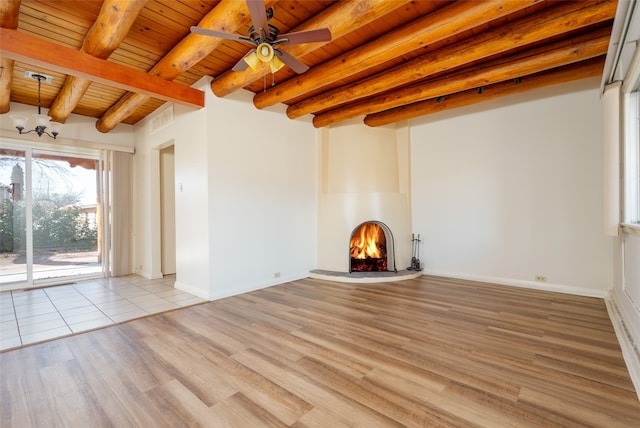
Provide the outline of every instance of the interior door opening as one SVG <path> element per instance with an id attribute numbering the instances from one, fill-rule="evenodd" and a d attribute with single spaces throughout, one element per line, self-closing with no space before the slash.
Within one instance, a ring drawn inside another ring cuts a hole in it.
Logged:
<path id="1" fill-rule="evenodd" d="M 160 151 L 160 198 L 161 208 L 160 212 L 161 232 L 161 270 L 163 275 L 170 275 L 176 273 L 176 252 L 175 209 L 175 176 L 174 145 L 165 148 Z"/>

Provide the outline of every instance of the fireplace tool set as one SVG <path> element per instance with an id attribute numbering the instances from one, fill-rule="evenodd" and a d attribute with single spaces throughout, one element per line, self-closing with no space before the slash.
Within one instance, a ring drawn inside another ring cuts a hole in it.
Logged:
<path id="1" fill-rule="evenodd" d="M 414 271 L 422 271 L 421 263 L 419 257 L 419 245 L 421 241 L 419 233 L 418 235 L 412 234 L 412 253 L 411 266 L 407 268 L 407 270 Z"/>

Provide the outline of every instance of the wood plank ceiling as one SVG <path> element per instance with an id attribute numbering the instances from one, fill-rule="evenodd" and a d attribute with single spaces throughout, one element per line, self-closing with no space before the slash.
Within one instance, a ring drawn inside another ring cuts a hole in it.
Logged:
<path id="1" fill-rule="evenodd" d="M 259 110 L 278 103 L 288 104 L 287 115 L 294 119 L 310 113 L 317 128 L 360 116 L 370 126 L 383 125 L 504 95 L 602 74 L 617 1 L 492 0 L 488 1 L 368 0 L 265 0 L 275 13 L 269 22 L 283 32 L 329 27 L 334 38 L 329 42 L 284 45 L 280 48 L 311 67 L 300 76 L 287 67 L 273 74 L 265 67 L 237 72 L 230 69 L 253 47 L 249 44 L 189 33 L 192 25 L 246 35 L 251 20 L 244 0 L 1 0 L 0 5 L 0 54 L 2 58 L 0 113 L 8 113 L 11 101 L 37 106 L 37 83 L 24 76 L 25 69 L 54 76 L 51 84 L 42 83 L 42 103 L 54 120 L 64 122 L 71 113 L 97 118 L 96 127 L 106 133 L 120 123 L 134 124 L 168 101 L 201 107 L 203 95 L 188 87 L 204 76 L 213 76 L 211 90 L 222 99 L 241 87 L 254 93 L 254 104 Z"/>

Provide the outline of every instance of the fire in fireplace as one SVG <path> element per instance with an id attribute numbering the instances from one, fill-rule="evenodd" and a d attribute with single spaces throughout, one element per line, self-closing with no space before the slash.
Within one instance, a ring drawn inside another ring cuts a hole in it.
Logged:
<path id="1" fill-rule="evenodd" d="M 361 224 L 352 232 L 350 243 L 350 272 L 367 272 L 388 271 L 389 252 L 387 249 L 387 233 L 390 237 L 390 232 L 384 224 L 379 222 L 370 221 Z"/>

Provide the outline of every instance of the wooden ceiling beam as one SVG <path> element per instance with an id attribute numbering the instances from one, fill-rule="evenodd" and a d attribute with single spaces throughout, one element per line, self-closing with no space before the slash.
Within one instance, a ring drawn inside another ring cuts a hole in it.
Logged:
<path id="1" fill-rule="evenodd" d="M 98 58 L 105 59 L 109 57 L 113 51 L 119 47 L 148 0 L 131 1 L 127 0 L 105 0 L 96 20 L 84 39 L 81 51 Z M 77 106 L 91 84 L 91 80 L 79 76 L 67 75 L 64 84 L 51 105 L 48 112 L 53 121 L 64 123 Z"/>
<path id="2" fill-rule="evenodd" d="M 613 19 L 616 9 L 616 0 L 595 3 L 570 2 L 549 9 L 545 11 L 484 33 L 476 37 L 464 41 L 431 54 L 420 56 L 393 69 L 347 85 L 324 92 L 320 95 L 308 98 L 287 108 L 287 115 L 291 118 L 296 118 L 308 113 L 316 113 L 405 85 L 422 78 L 449 70 L 520 47 L 545 40 L 572 30 L 576 30 Z"/>
<path id="3" fill-rule="evenodd" d="M 159 77 L 109 61 L 97 58 L 89 54 L 19 32 L 15 30 L 0 28 L 0 38 L 4 42 L 0 46 L 0 55 L 29 64 L 62 73 L 78 76 L 107 85 L 126 90 L 142 93 L 149 97 L 157 98 L 201 109 L 204 105 L 204 93 L 191 87 L 167 81 Z"/>
<path id="4" fill-rule="evenodd" d="M 171 81 L 206 57 L 223 42 L 223 39 L 190 33 L 183 39 L 149 71 L 148 75 L 155 76 Z M 250 23 L 251 19 L 245 3 L 234 0 L 223 0 L 198 23 L 200 27 L 229 32 L 237 31 Z M 108 132 L 128 117 L 149 100 L 144 94 L 129 92 L 111 107 L 107 111 L 96 123 L 96 128 L 101 132 Z M 276 4 L 278 0 L 265 0 L 265 7 L 268 8 Z M 240 3 L 241 9 L 237 9 Z"/>
<path id="5" fill-rule="evenodd" d="M 334 40 L 372 22 L 377 19 L 408 3 L 413 0 L 347 0 L 338 2 L 326 10 L 290 31 L 303 31 L 320 28 L 329 28 L 332 34 L 332 39 Z M 262 78 L 267 73 L 271 73 L 267 67 L 256 70 L 248 69 L 242 72 L 228 71 L 213 80 L 210 87 L 216 96 L 223 97 Z M 323 43 L 308 43 L 295 45 L 283 45 L 278 48 L 295 57 L 299 58 L 316 50 L 324 45 Z"/>
<path id="6" fill-rule="evenodd" d="M 409 86 L 360 102 L 350 104 L 315 116 L 313 122 L 315 127 L 322 127 L 358 116 L 380 112 L 393 108 L 420 101 L 463 91 L 470 89 L 483 87 L 503 81 L 507 81 L 600 56 L 606 54 L 609 43 L 610 29 L 603 29 L 592 34 L 563 41 L 538 50 L 538 53 L 531 52 L 500 59 L 465 72 L 421 84 Z"/>
<path id="7" fill-rule="evenodd" d="M 0 60 L 0 114 L 7 113 L 10 109 L 10 100 L 13 72 L 14 60 L 9 58 L 1 57 Z M 19 18 L 19 11 L 21 0 L 4 0 L 0 2 L 0 27 L 10 29 L 17 29 Z"/>
<path id="8" fill-rule="evenodd" d="M 365 124 L 372 127 L 383 126 L 418 117 L 443 111 L 484 102 L 498 98 L 549 86 L 556 85 L 582 79 L 601 76 L 604 64 L 604 55 L 591 60 L 585 61 L 529 76 L 522 78 L 518 84 L 513 81 L 506 81 L 484 87 L 481 95 L 474 89 L 446 96 L 439 102 L 435 98 L 368 115 L 364 119 Z"/>
<path id="9" fill-rule="evenodd" d="M 19 20 L 19 11 L 21 3 L 21 0 L 3 0 L 0 4 L 0 27 L 5 28 L 13 29 L 17 28 Z"/>
<path id="10" fill-rule="evenodd" d="M 537 1 L 502 0 L 486 2 L 457 2 L 424 16 L 361 47 L 345 53 L 311 69 L 300 75 L 254 96 L 254 104 L 259 110 L 296 97 L 343 79 L 352 74 L 359 73 L 412 51 L 471 29 L 489 21 L 494 20 L 530 6 Z"/>

